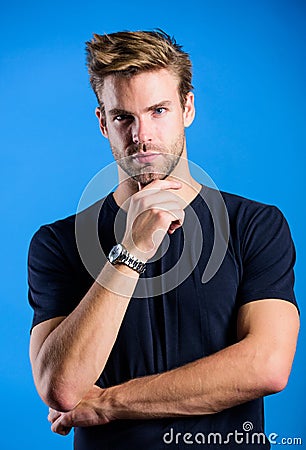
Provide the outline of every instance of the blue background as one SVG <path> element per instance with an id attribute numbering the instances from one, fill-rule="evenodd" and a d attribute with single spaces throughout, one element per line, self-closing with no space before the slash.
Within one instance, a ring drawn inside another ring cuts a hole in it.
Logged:
<path id="1" fill-rule="evenodd" d="M 27 250 L 31 236 L 40 225 L 74 213 L 83 190 L 95 173 L 113 160 L 107 142 L 100 135 L 94 115 L 95 98 L 90 89 L 84 61 L 84 43 L 95 32 L 101 33 L 121 30 L 162 28 L 177 39 L 191 55 L 193 61 L 197 117 L 192 127 L 187 131 L 189 158 L 204 168 L 220 189 L 276 205 L 283 211 L 290 225 L 297 249 L 296 292 L 303 315 L 305 300 L 305 212 L 303 195 L 305 191 L 306 97 L 306 3 L 298 0 L 242 1 L 213 0 L 200 2 L 156 1 L 152 2 L 134 1 L 94 2 L 8 2 L 1 7 L 0 40 L 1 64 L 1 205 L 1 360 L 0 407 L 1 449 L 72 449 L 72 436 L 62 437 L 52 434 L 46 419 L 47 409 L 38 396 L 33 385 L 28 357 L 29 331 L 32 313 L 27 303 L 26 266 Z M 285 391 L 266 400 L 266 431 L 278 433 L 282 437 L 303 437 L 306 443 L 305 360 L 305 332 L 302 328 L 296 357 L 289 383 Z"/>

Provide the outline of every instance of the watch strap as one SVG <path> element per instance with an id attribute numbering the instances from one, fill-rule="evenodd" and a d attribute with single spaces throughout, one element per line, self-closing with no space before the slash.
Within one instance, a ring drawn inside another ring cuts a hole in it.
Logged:
<path id="1" fill-rule="evenodd" d="M 146 268 L 146 264 L 141 261 L 137 258 L 129 253 L 127 249 L 121 244 L 120 243 L 121 251 L 117 258 L 111 261 L 108 257 L 109 260 L 113 265 L 122 263 L 126 265 L 140 274 L 144 272 Z M 117 246 L 113 247 L 114 248 Z"/>

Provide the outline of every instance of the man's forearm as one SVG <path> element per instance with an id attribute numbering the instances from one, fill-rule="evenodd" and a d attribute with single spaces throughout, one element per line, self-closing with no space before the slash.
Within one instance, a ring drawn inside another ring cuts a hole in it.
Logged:
<path id="1" fill-rule="evenodd" d="M 295 349 L 299 325 L 298 313 L 293 305 L 281 300 L 266 300 L 251 303 L 242 307 L 238 319 L 238 342 L 212 355 L 205 357 L 173 370 L 159 374 L 134 379 L 120 385 L 101 390 L 94 385 L 76 408 L 64 415 L 51 410 L 49 419 L 53 423 L 52 428 L 57 433 L 66 434 L 70 427 L 100 425 L 116 419 L 143 419 L 169 417 L 212 414 L 259 397 L 282 390 L 286 385 L 290 372 Z"/>
<path id="2" fill-rule="evenodd" d="M 101 397 L 101 409 L 105 408 L 107 416 L 123 419 L 149 418 L 212 414 L 256 398 L 275 392 L 278 388 L 265 369 L 271 363 L 265 360 L 265 354 L 259 357 L 254 340 L 250 337 L 213 355 L 198 360 L 176 369 L 164 373 L 131 380 L 121 385 L 115 386 L 105 390 Z"/>
<path id="3" fill-rule="evenodd" d="M 108 417 L 123 418 L 141 418 L 212 414 L 262 396 L 281 391 L 286 386 L 290 373 L 295 350 L 299 326 L 299 317 L 295 306 L 288 302 L 277 299 L 272 299 L 248 303 L 241 308 L 238 315 L 238 342 L 214 354 L 197 360 L 179 368 L 160 374 L 131 380 L 124 384 L 106 389 L 101 396 L 101 409 L 105 408 Z"/>
<path id="4" fill-rule="evenodd" d="M 296 346 L 299 324 L 299 317 L 295 306 L 288 302 L 278 299 L 267 299 L 262 301 L 250 302 L 239 309 L 237 324 L 238 342 L 214 354 L 197 360 L 179 368 L 157 375 L 131 380 L 124 384 L 106 389 L 101 396 L 101 409 L 105 408 L 108 417 L 123 418 L 141 418 L 212 414 L 262 396 L 281 391 L 286 386 L 290 373 Z"/>
<path id="5" fill-rule="evenodd" d="M 178 368 L 164 373 L 137 378 L 116 386 L 105 389 L 99 389 L 95 386 L 75 409 L 67 413 L 63 414 L 51 410 L 49 416 L 53 431 L 60 434 L 67 434 L 72 427 L 100 425 L 119 419 L 149 419 L 212 414 L 248 401 L 274 392 L 278 389 L 268 375 L 265 369 L 270 363 L 258 348 L 252 336 L 213 355 L 200 359 Z"/>
<path id="6" fill-rule="evenodd" d="M 138 279 L 137 273 L 123 265 L 114 267 L 107 263 L 99 277 L 74 311 L 59 324 L 46 338 L 38 353 L 32 355 L 33 372 L 38 390 L 44 400 L 52 407 L 62 410 L 70 410 L 81 400 L 92 385 L 96 382 L 106 363 L 115 341 L 131 297 Z M 121 290 L 127 294 L 123 297 L 115 293 L 121 283 Z"/>

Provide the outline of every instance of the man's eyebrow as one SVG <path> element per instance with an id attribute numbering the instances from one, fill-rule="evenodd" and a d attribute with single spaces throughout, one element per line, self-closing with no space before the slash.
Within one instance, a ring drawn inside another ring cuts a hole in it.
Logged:
<path id="1" fill-rule="evenodd" d="M 169 106 L 173 103 L 172 102 L 168 100 L 163 100 L 165 101 L 161 101 L 145 109 L 148 111 L 151 111 L 161 107 L 168 106 Z"/>
<path id="2" fill-rule="evenodd" d="M 113 116 L 122 115 L 131 115 L 132 113 L 128 111 L 122 109 L 114 108 L 109 111 L 109 114 Z"/>
<path id="3" fill-rule="evenodd" d="M 128 115 L 133 115 L 133 113 L 129 111 L 122 109 L 118 108 L 114 108 L 108 111 L 108 112 L 111 116 Z M 166 106 L 170 106 L 172 103 L 172 102 L 168 100 L 163 100 L 165 101 L 161 101 L 153 105 L 146 108 L 145 111 L 152 111 L 158 108 Z"/>

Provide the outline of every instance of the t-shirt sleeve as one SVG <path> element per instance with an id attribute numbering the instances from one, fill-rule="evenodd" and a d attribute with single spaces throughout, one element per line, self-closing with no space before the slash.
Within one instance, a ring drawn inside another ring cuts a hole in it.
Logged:
<path id="1" fill-rule="evenodd" d="M 62 316 L 67 316 L 71 311 L 75 305 L 73 305 L 73 273 L 68 259 L 56 235 L 50 226 L 42 226 L 34 235 L 29 246 L 28 263 L 28 283 L 29 287 L 28 294 L 29 302 L 34 311 L 34 315 L 32 324 L 32 328 L 39 323 L 52 318 Z"/>
<path id="2" fill-rule="evenodd" d="M 275 206 L 264 206 L 252 214 L 245 227 L 241 243 L 242 273 L 242 277 L 238 292 L 238 301 L 240 306 L 251 301 L 269 298 L 277 298 L 291 302 L 297 306 L 294 291 L 294 274 L 293 269 L 295 261 L 295 250 L 288 225 L 282 213 Z"/>

